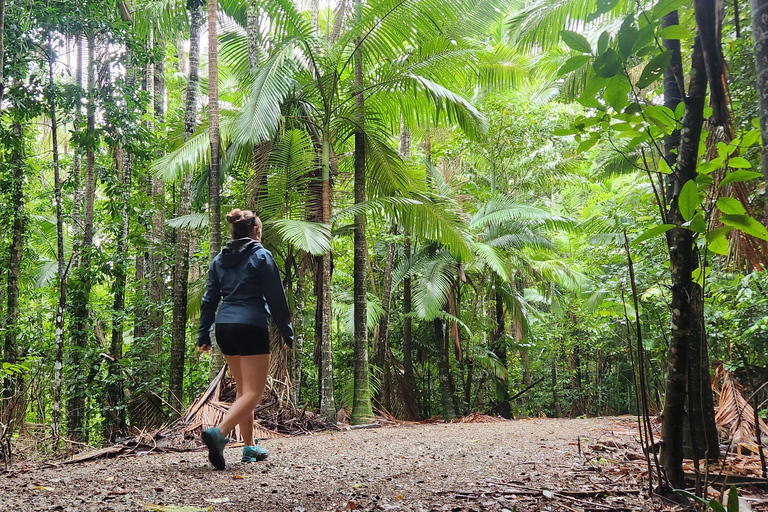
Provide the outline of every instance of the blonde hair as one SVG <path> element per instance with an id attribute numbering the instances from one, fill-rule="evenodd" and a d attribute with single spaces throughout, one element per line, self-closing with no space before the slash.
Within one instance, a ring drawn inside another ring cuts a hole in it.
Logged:
<path id="1" fill-rule="evenodd" d="M 229 212 L 226 216 L 227 221 L 231 224 L 231 233 L 233 239 L 243 238 L 249 236 L 254 226 L 257 226 L 260 233 L 262 225 L 259 218 L 250 210 L 242 210 L 235 208 Z"/>

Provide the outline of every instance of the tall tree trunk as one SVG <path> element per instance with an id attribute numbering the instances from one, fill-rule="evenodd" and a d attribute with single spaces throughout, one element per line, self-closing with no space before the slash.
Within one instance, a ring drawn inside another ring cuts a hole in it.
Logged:
<path id="1" fill-rule="evenodd" d="M 761 166 L 765 182 L 768 183 L 768 0 L 750 0 L 754 47 L 754 53 L 756 64 L 756 87 L 760 109 L 760 130 L 763 143 L 761 153 Z M 765 222 L 768 225 L 768 186 L 765 186 L 765 204 L 764 208 Z"/>
<path id="2" fill-rule="evenodd" d="M 52 144 L 52 153 L 54 173 L 54 196 L 56 211 L 57 249 L 57 267 L 59 282 L 59 298 L 54 322 L 55 336 L 54 381 L 54 391 L 51 420 L 54 450 L 58 448 L 60 431 L 62 377 L 64 337 L 64 317 L 66 305 L 66 286 L 67 282 L 65 260 L 64 245 L 62 194 L 59 160 L 57 115 L 56 110 L 56 86 L 54 81 L 53 66 L 54 55 L 50 33 L 48 39 L 48 59 L 49 86 L 51 90 L 49 107 L 50 111 Z"/>
<path id="3" fill-rule="evenodd" d="M 88 69 L 87 73 L 88 93 L 86 128 L 89 135 L 86 150 L 86 169 L 85 173 L 82 236 L 79 251 L 80 256 L 76 276 L 75 284 L 72 288 L 72 307 L 70 333 L 72 341 L 70 362 L 68 366 L 71 372 L 69 389 L 72 390 L 67 402 L 67 432 L 69 437 L 78 441 L 86 440 L 84 428 L 85 414 L 85 381 L 83 373 L 83 359 L 87 348 L 89 332 L 89 301 L 92 282 L 92 269 L 90 268 L 93 246 L 95 187 L 95 108 L 94 101 L 95 81 L 94 36 L 89 34 L 87 38 L 88 50 Z"/>
<path id="4" fill-rule="evenodd" d="M 187 309 L 189 266 L 190 230 L 184 227 L 177 229 L 173 277 L 173 320 L 171 345 L 169 382 L 170 402 L 177 411 L 181 412 L 183 403 L 183 385 L 187 322 Z M 193 135 L 197 122 L 197 104 L 199 84 L 200 40 L 200 29 L 202 25 L 202 5 L 199 1 L 196 5 L 190 5 L 190 35 L 189 68 L 187 84 L 184 117 L 184 138 L 185 142 Z M 182 216 L 191 214 L 192 198 L 192 173 L 184 172 L 179 189 L 178 215 Z"/>
<path id="5" fill-rule="evenodd" d="M 149 317 L 150 338 L 149 342 L 150 350 L 154 355 L 162 352 L 165 295 L 166 295 L 164 259 L 163 255 L 165 244 L 165 220 L 164 216 L 165 200 L 165 192 L 164 181 L 152 175 L 151 179 L 152 213 L 152 227 L 150 251 Z M 148 79 L 153 81 L 154 118 L 163 131 L 165 122 L 165 91 L 164 68 L 165 41 L 156 26 L 152 30 L 154 35 L 153 42 L 154 50 L 161 55 L 151 66 L 152 74 Z M 162 151 L 158 151 L 156 157 L 162 156 Z"/>
<path id="6" fill-rule="evenodd" d="M 319 0 L 310 0 L 311 4 L 311 25 L 314 30 L 317 31 L 319 27 Z"/>
<path id="7" fill-rule="evenodd" d="M 121 369 L 119 361 L 123 355 L 123 338 L 125 311 L 125 297 L 128 260 L 128 237 L 130 226 L 130 198 L 132 171 L 131 153 L 118 146 L 115 150 L 114 158 L 116 167 L 120 175 L 120 198 L 121 204 L 120 223 L 113 269 L 113 312 L 112 331 L 110 351 L 113 358 L 109 365 L 110 380 L 107 391 L 107 405 L 105 413 L 105 437 L 113 442 L 126 428 L 125 408 L 123 406 L 124 391 L 121 378 Z"/>
<path id="8" fill-rule="evenodd" d="M 23 251 L 25 223 L 24 196 L 23 192 L 25 159 L 22 125 L 17 118 L 12 122 L 13 146 L 11 151 L 10 164 L 12 175 L 12 187 L 11 198 L 13 206 L 13 228 L 11 245 L 9 253 L 8 265 L 5 321 L 3 326 L 5 331 L 4 348 L 3 353 L 4 361 L 13 364 L 18 360 L 17 345 L 19 302 L 19 281 Z M 7 375 L 4 385 L 3 399 L 8 399 L 14 396 L 16 387 L 13 377 Z M 3 422 L 10 423 L 13 418 L 0 418 Z M 9 426 L 11 434 L 15 426 Z"/>
<path id="9" fill-rule="evenodd" d="M 331 254 L 329 250 L 322 257 L 321 263 L 320 290 L 323 299 L 319 301 L 321 309 L 320 342 L 321 348 L 320 369 L 320 413 L 322 417 L 330 421 L 336 421 L 336 410 L 333 385 L 332 323 L 331 296 Z M 322 133 L 322 146 L 321 150 L 322 170 L 322 194 L 321 198 L 322 210 L 322 223 L 330 224 L 330 143 L 328 129 L 324 129 Z"/>
<path id="10" fill-rule="evenodd" d="M 448 422 L 456 416 L 456 409 L 454 400 L 450 374 L 450 368 L 448 354 L 442 321 L 438 318 L 434 318 L 433 323 L 434 337 L 439 379 L 441 400 L 441 409 L 443 418 Z"/>
<path id="11" fill-rule="evenodd" d="M 353 271 L 354 283 L 354 374 L 353 407 L 350 421 L 353 425 L 367 423 L 373 418 L 369 380 L 367 305 L 367 263 L 366 220 L 364 212 L 354 217 L 354 267 Z M 365 134 L 365 121 L 363 83 L 363 50 L 358 46 L 355 56 L 354 80 L 355 90 L 355 103 L 357 130 L 354 135 L 354 199 L 356 206 L 366 201 Z M 356 0 L 356 8 L 360 8 L 362 4 Z"/>
<path id="12" fill-rule="evenodd" d="M 410 388 L 411 393 L 405 393 L 406 400 L 411 400 L 411 404 L 407 404 L 406 410 L 417 411 L 416 401 L 416 386 L 413 362 L 412 321 L 410 314 L 412 310 L 411 277 L 406 275 L 403 284 L 403 362 L 405 377 L 405 381 Z M 410 159 L 411 151 L 411 134 L 401 117 L 401 126 L 398 149 L 402 159 L 406 161 Z M 404 255 L 406 259 L 410 259 L 411 255 L 411 239 L 407 230 L 404 230 Z"/>
<path id="13" fill-rule="evenodd" d="M 671 334 L 668 355 L 668 368 L 661 435 L 662 446 L 661 461 L 670 484 L 679 489 L 684 485 L 684 474 L 682 469 L 683 449 L 683 429 L 686 399 L 689 344 L 697 341 L 691 339 L 696 321 L 692 314 L 690 301 L 692 296 L 702 293 L 700 287 L 692 281 L 692 273 L 696 266 L 693 250 L 693 239 L 691 230 L 681 227 L 677 227 L 667 232 L 672 277 Z M 692 55 L 689 92 L 686 101 L 686 110 L 682 121 L 681 138 L 676 168 L 677 177 L 666 221 L 681 226 L 685 221 L 680 212 L 678 201 L 680 191 L 687 181 L 695 179 L 707 84 L 707 80 L 700 39 L 697 35 Z"/>
<path id="14" fill-rule="evenodd" d="M 72 222 L 70 235 L 73 240 L 80 240 L 82 236 L 82 214 L 83 192 L 81 185 L 82 175 L 81 157 L 82 151 L 81 145 L 74 146 L 72 166 L 73 192 Z M 83 86 L 83 71 L 82 67 L 83 53 L 82 35 L 78 32 L 75 36 L 76 53 L 75 72 L 75 84 L 80 92 Z M 76 134 L 80 132 L 80 125 L 82 113 L 81 107 L 78 105 L 75 109 L 74 115 L 73 130 Z M 71 265 L 74 269 L 79 266 L 79 254 L 73 251 L 73 257 Z"/>
<path id="15" fill-rule="evenodd" d="M 218 73 L 217 0 L 207 0 L 208 38 L 208 100 L 210 152 L 209 195 L 209 225 L 210 229 L 209 258 L 211 261 L 221 250 L 220 182 L 220 141 L 219 118 Z M 224 359 L 217 345 L 214 345 L 211 361 L 210 372 L 211 377 L 216 375 L 224 363 Z"/>

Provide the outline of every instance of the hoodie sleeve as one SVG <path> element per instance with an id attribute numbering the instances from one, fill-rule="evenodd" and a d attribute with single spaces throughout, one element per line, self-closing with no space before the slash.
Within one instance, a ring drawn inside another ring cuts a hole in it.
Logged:
<path id="1" fill-rule="evenodd" d="M 293 343 L 293 332 L 291 319 L 291 315 L 282 283 L 279 270 L 271 253 L 265 250 L 260 267 L 262 289 L 273 320 L 281 333 L 283 339 L 288 347 L 292 349 Z"/>
<path id="2" fill-rule="evenodd" d="M 212 262 L 209 268 L 206 291 L 203 296 L 200 317 L 200 325 L 198 333 L 198 346 L 211 345 L 210 336 L 210 331 L 213 324 L 220 299 L 220 289 L 217 275 L 214 266 L 214 262 Z"/>

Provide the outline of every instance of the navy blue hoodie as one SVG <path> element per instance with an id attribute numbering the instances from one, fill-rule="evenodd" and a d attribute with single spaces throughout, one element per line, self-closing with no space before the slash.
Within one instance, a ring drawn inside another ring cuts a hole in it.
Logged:
<path id="1" fill-rule="evenodd" d="M 207 288 L 203 298 L 197 346 L 210 345 L 210 330 L 214 321 L 219 324 L 230 323 L 246 324 L 268 329 L 270 317 L 274 320 L 286 344 L 291 348 L 293 343 L 293 333 L 290 312 L 278 269 L 271 253 L 259 243 L 250 238 L 241 238 L 229 242 L 213 260 L 210 266 L 207 282 Z"/>

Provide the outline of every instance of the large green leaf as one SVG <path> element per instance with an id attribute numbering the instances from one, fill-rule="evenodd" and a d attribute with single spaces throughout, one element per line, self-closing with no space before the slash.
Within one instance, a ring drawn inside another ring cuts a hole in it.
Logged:
<path id="1" fill-rule="evenodd" d="M 730 183 L 739 182 L 749 181 L 758 178 L 762 177 L 762 174 L 754 171 L 738 170 L 739 171 L 734 171 L 727 174 L 724 179 L 720 182 L 719 187 L 723 186 Z"/>
<path id="2" fill-rule="evenodd" d="M 585 53 L 591 53 L 591 48 L 589 43 L 585 37 L 579 33 L 567 30 L 562 30 L 560 34 L 564 43 L 573 50 Z"/>
<path id="3" fill-rule="evenodd" d="M 287 219 L 278 219 L 265 222 L 265 229 L 275 230 L 282 240 L 293 245 L 298 249 L 314 255 L 320 255 L 324 254 L 330 250 L 330 241 L 331 235 L 329 226 L 322 224 L 306 221 Z"/>
<path id="4" fill-rule="evenodd" d="M 759 222 L 753 218 L 747 215 L 722 215 L 719 220 L 724 224 L 739 229 L 745 233 L 765 241 L 768 241 L 768 229 Z"/>
<path id="5" fill-rule="evenodd" d="M 676 227 L 674 224 L 663 224 L 648 229 L 634 240 L 631 244 L 633 246 L 638 244 L 646 240 L 650 239 L 668 231 Z"/>
<path id="6" fill-rule="evenodd" d="M 696 209 L 700 203 L 698 188 L 694 180 L 688 180 L 682 187 L 678 200 L 678 205 L 681 215 L 685 221 L 690 221 L 695 214 Z"/>

